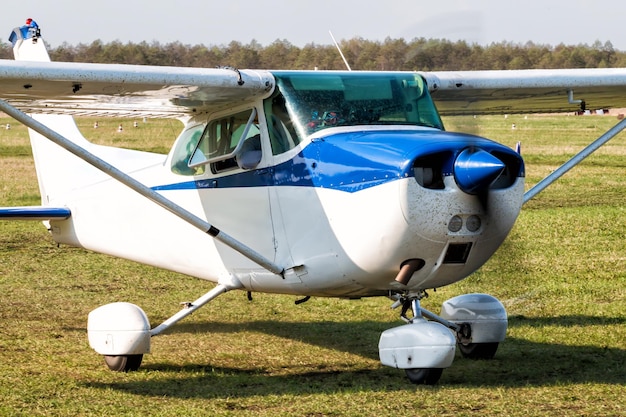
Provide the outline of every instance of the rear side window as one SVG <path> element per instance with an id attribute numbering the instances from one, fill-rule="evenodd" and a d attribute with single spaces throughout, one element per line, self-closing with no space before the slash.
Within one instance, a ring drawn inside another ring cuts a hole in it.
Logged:
<path id="1" fill-rule="evenodd" d="M 205 166 L 189 167 L 189 163 L 193 152 L 197 146 L 202 135 L 205 125 L 201 124 L 198 124 L 183 131 L 178 140 L 172 156 L 172 161 L 171 168 L 174 173 L 181 175 L 199 175 L 203 174 L 205 170 Z"/>

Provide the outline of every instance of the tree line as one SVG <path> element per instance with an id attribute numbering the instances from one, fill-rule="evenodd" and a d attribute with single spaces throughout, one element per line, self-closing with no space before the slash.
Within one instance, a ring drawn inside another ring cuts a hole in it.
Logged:
<path id="1" fill-rule="evenodd" d="M 449 70 L 504 70 L 508 69 L 626 67 L 626 52 L 615 50 L 610 41 L 588 44 L 550 46 L 530 42 L 523 44 L 503 42 L 486 45 L 440 39 L 416 38 L 410 41 L 388 38 L 383 41 L 372 41 L 361 38 L 354 38 L 340 42 L 342 51 L 353 70 L 405 70 L 426 71 Z M 301 48 L 287 41 L 278 39 L 267 46 L 263 46 L 254 40 L 247 44 L 235 41 L 220 46 L 188 45 L 177 42 L 162 44 L 158 42 L 123 43 L 118 41 L 107 43 L 97 40 L 89 44 L 71 45 L 67 43 L 48 49 L 52 61 L 139 64 L 163 66 L 206 67 L 231 66 L 240 68 L 287 69 L 346 69 L 345 65 L 335 46 L 310 43 Z M 13 55 L 10 45 L 3 44 L 0 48 L 0 58 L 12 59 Z"/>

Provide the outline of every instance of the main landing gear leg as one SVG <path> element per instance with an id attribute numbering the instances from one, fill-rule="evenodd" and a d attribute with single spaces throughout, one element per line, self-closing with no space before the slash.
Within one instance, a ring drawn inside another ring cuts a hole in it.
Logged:
<path id="1" fill-rule="evenodd" d="M 88 337 L 90 346 L 98 353 L 104 355 L 106 365 L 113 371 L 125 372 L 134 371 L 140 367 L 144 354 L 149 353 L 151 337 L 159 334 L 217 297 L 233 288 L 227 285 L 219 284 L 201 297 L 190 303 L 184 303 L 184 308 L 158 326 L 151 330 L 149 320 L 141 308 L 131 303 L 114 303 L 101 306 L 90 313 L 88 319 Z"/>
<path id="2" fill-rule="evenodd" d="M 176 323 L 194 312 L 218 296 L 230 290 L 225 286 L 219 283 L 217 286 L 207 293 L 193 302 L 191 303 L 184 303 L 184 308 L 158 326 L 151 330 L 150 335 L 155 336 L 161 333 Z"/>

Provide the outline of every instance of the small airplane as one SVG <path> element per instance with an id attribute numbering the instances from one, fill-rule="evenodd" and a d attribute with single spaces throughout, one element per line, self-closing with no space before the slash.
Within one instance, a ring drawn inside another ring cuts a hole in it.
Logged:
<path id="1" fill-rule="evenodd" d="M 164 67 L 131 65 L 50 62 L 38 24 L 31 20 L 11 32 L 15 60 L 0 60 L 0 110 L 28 127 L 41 195 L 41 206 L 0 208 L 0 218 L 43 221 L 55 242 L 124 258 L 215 282 L 215 287 L 154 328 L 143 310 L 134 304 L 117 302 L 98 307 L 88 315 L 88 341 L 112 371 L 136 371 L 151 347 L 151 339 L 225 292 L 236 290 L 296 295 L 300 304 L 313 296 L 346 298 L 389 297 L 404 323 L 381 333 L 378 347 L 381 364 L 404 370 L 412 383 L 434 385 L 452 364 L 456 349 L 469 358 L 493 358 L 507 331 L 507 314 L 502 302 L 487 294 L 466 294 L 444 301 L 439 315 L 424 309 L 420 302 L 430 290 L 453 284 L 471 275 L 489 259 L 507 237 L 524 203 L 624 128 L 624 120 L 535 187 L 525 193 L 525 166 L 519 151 L 479 136 L 445 131 L 440 115 L 572 111 L 626 106 L 626 69 L 603 69 L 436 72 L 282 71 Z M 84 115 L 177 118 L 185 125 L 167 155 L 90 144 L 78 129 L 72 117 Z"/>

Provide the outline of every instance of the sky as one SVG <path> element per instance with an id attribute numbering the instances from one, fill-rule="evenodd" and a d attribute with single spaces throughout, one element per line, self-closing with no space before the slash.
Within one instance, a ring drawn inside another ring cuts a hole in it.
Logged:
<path id="1" fill-rule="evenodd" d="M 526 0 L 518 2 L 503 0 L 437 0 L 433 1 L 413 0 L 332 0 L 297 1 L 293 0 L 149 0 L 31 0 L 6 4 L 0 15 L 1 40 L 7 41 L 12 28 L 24 24 L 26 18 L 32 18 L 41 26 L 43 38 L 54 48 L 66 42 L 71 45 L 88 44 L 98 39 L 105 43 L 115 41 L 139 43 L 143 41 L 164 43 L 179 42 L 189 45 L 200 44 L 222 46 L 234 41 L 246 44 L 255 41 L 266 47 L 276 40 L 286 40 L 299 47 L 312 43 L 319 45 L 332 45 L 330 30 L 338 41 L 359 38 L 382 42 L 388 37 L 409 40 L 420 37 L 458 40 L 487 45 L 494 42 L 535 43 L 555 46 L 561 43 L 572 45 L 610 41 L 615 49 L 626 51 L 626 0 L 585 1 L 575 0 Z"/>

